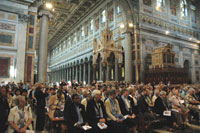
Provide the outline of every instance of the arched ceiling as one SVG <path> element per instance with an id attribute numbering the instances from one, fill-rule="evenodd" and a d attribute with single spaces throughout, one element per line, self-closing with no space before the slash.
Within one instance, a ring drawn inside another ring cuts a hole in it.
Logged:
<path id="1" fill-rule="evenodd" d="M 103 2 L 105 0 L 51 0 L 51 4 L 52 3 L 55 10 L 56 11 L 52 12 L 53 17 L 50 19 L 49 23 L 48 42 L 49 47 L 53 46 L 53 45 L 63 38 L 66 32 L 72 29 L 71 28 L 71 27 L 93 8 L 97 5 Z M 40 18 L 38 21 L 36 43 L 36 48 L 37 48 L 39 44 L 40 26 L 40 20 L 41 22 Z"/>

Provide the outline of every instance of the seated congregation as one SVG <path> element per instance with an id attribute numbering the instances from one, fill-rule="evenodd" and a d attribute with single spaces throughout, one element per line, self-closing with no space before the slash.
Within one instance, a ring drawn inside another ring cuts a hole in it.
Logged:
<path id="1" fill-rule="evenodd" d="M 145 84 L 132 84 L 124 82 L 108 83 L 102 83 L 100 84 L 94 81 L 91 85 L 84 85 L 75 81 L 71 84 L 62 81 L 59 86 L 54 84 L 45 84 L 37 83 L 34 85 L 24 85 L 23 83 L 16 85 L 13 83 L 9 83 L 1 86 L 0 97 L 0 132 L 17 133 L 25 133 L 27 130 L 39 132 L 45 130 L 57 132 L 76 133 L 132 133 L 137 132 L 141 133 L 150 132 L 156 129 L 162 128 L 162 126 L 167 126 L 169 131 L 183 130 L 188 127 L 185 124 L 195 122 L 198 124 L 200 123 L 200 85 L 195 86 L 186 84 L 174 85 L 166 85 L 161 82 L 157 85 Z M 36 118 L 36 126 L 33 121 L 34 115 Z"/>

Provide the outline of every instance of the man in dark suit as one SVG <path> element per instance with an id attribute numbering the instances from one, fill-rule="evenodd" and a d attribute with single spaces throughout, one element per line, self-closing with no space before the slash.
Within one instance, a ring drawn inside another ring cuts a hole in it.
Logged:
<path id="1" fill-rule="evenodd" d="M 129 116 L 122 122 L 126 125 L 133 130 L 137 131 L 136 130 L 137 121 L 135 117 L 137 116 L 132 112 L 132 108 L 135 108 L 131 105 L 131 101 L 129 98 L 128 100 L 129 92 L 127 89 L 123 89 L 122 92 L 122 94 L 118 99 L 119 104 L 121 112 L 124 115 L 122 116 L 127 116 L 125 115 Z"/>
<path id="2" fill-rule="evenodd" d="M 168 111 L 169 110 L 169 106 L 168 106 L 166 97 L 166 93 L 165 91 L 161 91 L 160 93 L 160 97 L 159 95 L 155 102 L 154 108 L 153 109 L 156 114 L 160 114 L 159 115 L 167 120 L 166 122 L 169 127 L 172 127 L 174 125 L 176 127 L 177 127 L 177 123 L 176 125 L 175 120 L 176 122 L 174 114 L 171 113 L 171 116 L 164 116 L 163 113 L 164 111 Z M 169 131 L 172 131 L 172 128 L 170 128 Z"/>
<path id="3" fill-rule="evenodd" d="M 147 92 L 146 88 L 142 88 L 141 96 L 138 101 L 138 105 L 139 117 L 139 124 L 141 132 L 144 132 L 144 130 L 149 130 L 150 126 L 151 126 L 152 122 L 154 119 L 154 115 L 152 111 L 151 110 L 151 109 L 148 104 L 147 101 L 146 96 L 147 98 Z M 145 122 L 147 122 L 146 126 L 145 123 Z"/>
<path id="4" fill-rule="evenodd" d="M 41 84 L 36 88 L 35 95 L 37 102 L 36 109 L 37 113 L 36 111 L 37 116 L 36 123 L 36 130 L 38 131 L 42 131 L 44 130 L 45 118 L 45 108 L 46 104 L 45 101 L 45 97 L 49 96 L 48 95 L 47 93 L 44 93 L 44 86 L 45 85 Z"/>
<path id="5" fill-rule="evenodd" d="M 101 92 L 98 90 L 94 90 L 92 93 L 92 97 L 93 97 L 89 102 L 88 100 L 87 107 L 87 116 L 89 124 L 93 127 L 95 133 L 104 133 L 108 131 L 106 130 L 102 130 L 96 125 L 99 123 L 106 123 L 107 125 L 106 120 L 107 115 L 106 113 L 104 104 L 101 99 Z"/>
<path id="6" fill-rule="evenodd" d="M 91 132 L 91 130 L 86 130 L 86 131 L 81 127 L 84 125 L 88 125 L 88 123 L 86 121 L 86 116 L 85 107 L 81 104 L 80 103 L 80 99 L 79 95 L 75 94 L 73 94 L 72 97 L 72 104 L 69 105 L 68 108 L 66 108 L 64 115 L 65 115 L 64 118 L 68 127 L 69 127 L 69 132 L 72 133 L 80 133 Z"/>
<path id="7" fill-rule="evenodd" d="M 9 105 L 7 99 L 6 93 L 6 89 L 5 86 L 2 86 L 0 89 L 0 132 L 4 133 L 7 129 L 8 125 L 8 117 L 10 110 Z"/>

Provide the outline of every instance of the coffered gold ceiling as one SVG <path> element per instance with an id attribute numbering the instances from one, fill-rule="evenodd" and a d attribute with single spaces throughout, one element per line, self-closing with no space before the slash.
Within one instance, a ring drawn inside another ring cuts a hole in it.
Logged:
<path id="1" fill-rule="evenodd" d="M 61 39 L 62 39 L 65 34 L 66 33 L 71 30 L 71 27 L 93 8 L 105 0 L 51 0 L 51 4 L 52 3 L 55 10 L 56 11 L 52 12 L 53 17 L 50 19 L 49 24 L 49 30 L 48 35 L 49 33 L 48 39 L 48 43 L 49 47 L 53 46 L 57 42 Z M 37 45 L 39 44 L 40 22 L 42 20 L 38 19 L 37 36 Z"/>

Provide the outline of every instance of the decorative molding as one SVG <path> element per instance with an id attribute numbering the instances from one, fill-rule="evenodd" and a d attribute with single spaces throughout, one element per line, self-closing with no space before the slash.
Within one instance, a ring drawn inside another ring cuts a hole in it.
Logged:
<path id="1" fill-rule="evenodd" d="M 21 14 L 19 14 L 18 17 L 18 21 L 21 23 L 27 23 L 29 18 L 29 15 Z"/>

